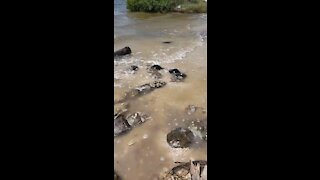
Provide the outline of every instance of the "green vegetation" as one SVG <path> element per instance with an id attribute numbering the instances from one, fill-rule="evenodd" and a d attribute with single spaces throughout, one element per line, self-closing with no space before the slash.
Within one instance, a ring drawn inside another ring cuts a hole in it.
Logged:
<path id="1" fill-rule="evenodd" d="M 180 12 L 189 13 L 206 13 L 207 11 L 207 3 L 203 1 L 199 1 L 194 3 L 190 2 L 187 2 L 182 4 L 180 9 L 176 9 L 176 11 Z"/>
<path id="2" fill-rule="evenodd" d="M 144 12 L 179 12 L 202 13 L 207 12 L 207 3 L 202 0 L 127 0 L 127 8 L 131 11 L 135 12 L 139 11 Z"/>
<path id="3" fill-rule="evenodd" d="M 134 11 L 153 12 L 166 12 L 171 11 L 183 1 L 184 0 L 127 0 L 127 7 L 129 10 L 134 12 Z"/>

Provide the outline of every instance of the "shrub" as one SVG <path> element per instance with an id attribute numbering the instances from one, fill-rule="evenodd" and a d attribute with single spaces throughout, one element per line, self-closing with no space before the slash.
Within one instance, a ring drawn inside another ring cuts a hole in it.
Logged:
<path id="1" fill-rule="evenodd" d="M 192 2 L 183 4 L 182 7 L 182 12 L 195 13 L 203 13 L 207 12 L 207 3 L 202 1 L 199 1 L 195 3 Z"/>
<path id="2" fill-rule="evenodd" d="M 135 11 L 154 12 L 166 12 L 171 11 L 178 5 L 185 1 L 186 0 L 127 0 L 127 7 L 129 10 L 134 12 Z"/>

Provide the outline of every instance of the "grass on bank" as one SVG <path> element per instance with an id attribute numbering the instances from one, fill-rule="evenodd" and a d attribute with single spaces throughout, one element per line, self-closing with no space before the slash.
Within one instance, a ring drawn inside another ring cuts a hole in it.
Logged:
<path id="1" fill-rule="evenodd" d="M 206 13 L 207 11 L 207 3 L 203 1 L 199 1 L 195 3 L 191 2 L 189 2 L 183 3 L 179 9 L 177 8 L 174 10 L 178 12 L 189 13 Z"/>
<path id="2" fill-rule="evenodd" d="M 207 3 L 202 0 L 127 0 L 127 7 L 130 11 L 135 12 L 176 12 L 195 13 L 206 13 L 207 11 Z"/>

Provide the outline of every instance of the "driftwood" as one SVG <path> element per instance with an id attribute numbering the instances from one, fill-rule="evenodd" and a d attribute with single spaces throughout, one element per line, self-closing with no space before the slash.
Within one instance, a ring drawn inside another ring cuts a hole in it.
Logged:
<path id="1" fill-rule="evenodd" d="M 132 51 L 131 51 L 130 47 L 125 47 L 123 48 L 118 50 L 114 52 L 114 57 L 118 56 L 122 56 L 126 55 L 131 54 Z"/>

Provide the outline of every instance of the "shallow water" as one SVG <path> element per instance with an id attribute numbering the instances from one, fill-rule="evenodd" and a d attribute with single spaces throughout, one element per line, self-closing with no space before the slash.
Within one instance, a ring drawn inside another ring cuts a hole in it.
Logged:
<path id="1" fill-rule="evenodd" d="M 131 101 L 129 109 L 132 112 L 142 112 L 151 116 L 152 120 L 148 121 L 132 130 L 128 133 L 122 136 L 114 138 L 114 164 L 116 172 L 125 180 L 157 179 L 161 172 L 171 169 L 175 165 L 175 161 L 185 162 L 191 160 L 207 160 L 207 144 L 200 141 L 188 149 L 174 149 L 169 146 L 166 141 L 166 136 L 173 128 L 183 126 L 187 121 L 191 121 L 196 117 L 191 117 L 185 113 L 185 108 L 190 104 L 207 109 L 207 41 L 199 35 L 207 30 L 207 18 L 206 14 L 156 14 L 134 13 L 126 12 L 124 0 L 115 0 L 114 31 L 114 50 L 128 46 L 132 49 L 133 53 L 129 56 L 114 59 L 114 87 L 115 91 L 114 98 L 115 101 L 124 96 L 125 92 L 133 88 L 155 80 L 146 70 L 148 65 L 158 64 L 166 69 L 159 72 L 164 76 L 160 79 L 167 82 L 166 86 Z M 167 70 L 171 68 L 177 68 L 182 72 L 187 74 L 187 78 L 182 82 L 171 82 L 169 74 Z M 127 70 L 132 65 L 137 65 L 140 69 L 134 73 Z M 173 41 L 169 44 L 164 44 L 163 41 Z"/>

